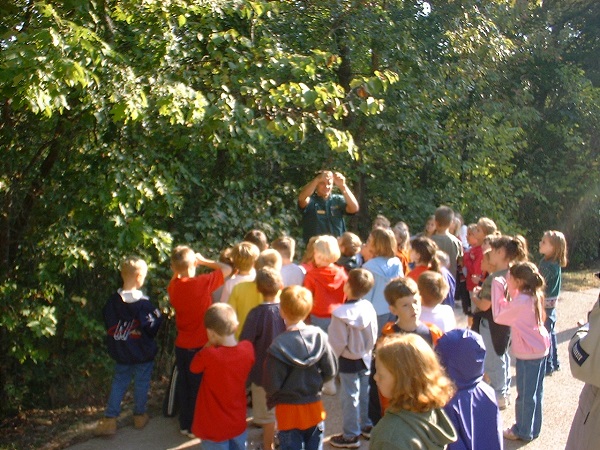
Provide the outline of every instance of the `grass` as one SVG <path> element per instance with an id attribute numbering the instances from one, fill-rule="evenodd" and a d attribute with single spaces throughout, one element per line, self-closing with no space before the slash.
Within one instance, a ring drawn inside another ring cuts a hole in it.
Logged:
<path id="1" fill-rule="evenodd" d="M 600 289 L 600 280 L 594 276 L 594 273 L 600 272 L 600 262 L 596 262 L 584 269 L 574 270 L 564 270 L 562 274 L 562 290 L 569 291 L 582 291 L 592 289 Z"/>

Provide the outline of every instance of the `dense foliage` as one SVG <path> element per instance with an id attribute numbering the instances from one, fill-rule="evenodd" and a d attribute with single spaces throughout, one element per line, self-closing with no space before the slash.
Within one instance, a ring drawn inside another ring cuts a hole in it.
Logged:
<path id="1" fill-rule="evenodd" d="M 4 149 L 0 167 L 0 408 L 4 414 L 20 407 L 47 407 L 104 396 L 108 361 L 102 342 L 101 306 L 120 281 L 116 268 L 120 256 L 133 253 L 146 257 L 151 268 L 146 289 L 169 315 L 165 288 L 170 278 L 168 256 L 173 244 L 186 243 L 212 258 L 252 228 L 262 228 L 271 239 L 283 233 L 299 236 L 296 192 L 320 168 L 334 168 L 346 174 L 361 203 L 361 211 L 350 224 L 363 237 L 374 215 L 381 212 L 394 221 L 403 220 L 417 231 L 439 203 L 450 204 L 470 222 L 485 214 L 497 220 L 504 231 L 525 233 L 534 247 L 544 229 L 562 229 L 568 234 L 573 264 L 597 257 L 600 219 L 599 147 L 600 87 L 600 4 L 593 0 L 344 1 L 146 0 L 49 1 L 11 0 L 0 5 L 0 148 Z M 173 324 L 168 322 L 161 334 L 160 368 L 171 363 Z"/>

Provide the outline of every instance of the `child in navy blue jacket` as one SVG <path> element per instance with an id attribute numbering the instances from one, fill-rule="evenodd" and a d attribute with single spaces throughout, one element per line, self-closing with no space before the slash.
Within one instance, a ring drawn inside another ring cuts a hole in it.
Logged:
<path id="1" fill-rule="evenodd" d="M 113 294 L 104 306 L 103 313 L 107 333 L 106 340 L 109 354 L 116 362 L 110 395 L 104 417 L 98 424 L 95 430 L 95 435 L 111 435 L 116 433 L 118 417 L 120 413 L 122 400 L 133 377 L 134 381 L 134 428 L 142 429 L 148 422 L 149 418 L 146 412 L 146 406 L 154 359 L 157 352 L 157 345 L 154 339 L 162 322 L 163 318 L 160 312 L 139 289 L 143 285 L 147 272 L 147 264 L 139 258 L 132 257 L 124 260 L 120 265 L 123 287 Z"/>

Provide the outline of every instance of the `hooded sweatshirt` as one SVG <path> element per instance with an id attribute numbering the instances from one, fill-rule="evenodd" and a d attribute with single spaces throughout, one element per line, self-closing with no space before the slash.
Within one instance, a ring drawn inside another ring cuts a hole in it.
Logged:
<path id="1" fill-rule="evenodd" d="M 108 350 L 111 357 L 120 364 L 136 364 L 148 362 L 153 360 L 158 350 L 157 345 L 154 339 L 163 320 L 160 310 L 152 305 L 148 298 L 139 290 L 125 291 L 120 289 L 109 298 L 103 309 L 103 315 L 107 332 L 106 339 Z"/>
<path id="2" fill-rule="evenodd" d="M 404 410 L 398 411 L 392 411 L 388 409 L 383 417 L 372 430 L 369 446 L 370 450 L 396 450 L 419 449 L 430 450 L 445 449 L 448 444 L 456 440 L 456 433 L 446 414 L 440 409 L 435 409 L 422 413 L 418 413 Z"/>
<path id="3" fill-rule="evenodd" d="M 392 279 L 398 277 L 403 276 L 402 264 L 399 258 L 395 257 L 390 258 L 378 256 L 368 261 L 362 266 L 373 274 L 374 280 L 374 286 L 367 294 L 365 298 L 372 302 L 375 308 L 377 315 L 389 314 L 389 308 L 384 296 L 384 290 L 387 283 Z"/>
<path id="4" fill-rule="evenodd" d="M 483 381 L 484 368 L 485 348 L 483 341 L 480 335 L 468 329 L 456 329 L 448 332 L 439 339 L 435 349 L 448 375 L 456 385 L 457 390 L 454 396 L 444 409 L 457 432 L 458 440 L 448 445 L 448 450 L 499 450 L 503 449 L 502 422 L 499 410 L 496 403 L 494 390 Z"/>
<path id="5" fill-rule="evenodd" d="M 343 289 L 345 283 L 348 277 L 344 268 L 331 263 L 329 266 L 321 267 L 317 267 L 307 272 L 304 281 L 304 286 L 312 292 L 313 296 L 313 307 L 311 314 L 321 318 L 329 318 L 332 312 L 345 301 L 345 296 Z"/>
<path id="6" fill-rule="evenodd" d="M 337 372 L 337 361 L 334 353 L 328 342 L 327 334 L 315 326 L 308 325 L 303 328 L 284 332 L 275 338 L 268 350 L 263 375 L 263 386 L 267 395 L 267 404 L 270 409 L 278 404 L 306 404 L 318 401 L 321 397 L 321 392 L 324 382 L 333 378 Z"/>
<path id="7" fill-rule="evenodd" d="M 351 300 L 342 305 L 335 310 L 332 315 L 332 320 L 328 329 L 329 343 L 338 358 L 344 358 L 350 360 L 362 360 L 365 368 L 370 368 L 372 359 L 372 351 L 375 345 L 378 333 L 377 322 L 377 315 L 373 306 L 368 300 L 363 299 L 359 300 Z M 342 366 L 339 371 L 344 371 Z"/>

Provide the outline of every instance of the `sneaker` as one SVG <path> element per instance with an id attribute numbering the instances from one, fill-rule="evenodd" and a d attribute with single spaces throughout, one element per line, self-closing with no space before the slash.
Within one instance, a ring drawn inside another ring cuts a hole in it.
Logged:
<path id="1" fill-rule="evenodd" d="M 180 429 L 180 433 L 183 435 L 193 439 L 197 437 L 193 434 L 193 433 L 186 429 Z"/>
<path id="2" fill-rule="evenodd" d="M 335 435 L 331 437 L 329 442 L 331 446 L 339 448 L 359 448 L 360 444 L 359 437 L 357 436 L 349 438 L 345 438 L 342 433 L 338 435 Z"/>
<path id="3" fill-rule="evenodd" d="M 144 413 L 145 414 L 135 415 L 133 416 L 134 424 L 134 428 L 138 429 L 142 429 L 146 426 L 149 421 L 149 417 L 148 414 Z"/>
<path id="4" fill-rule="evenodd" d="M 361 431 L 361 435 L 367 440 L 369 440 L 371 436 L 372 426 L 365 426 Z"/>
<path id="5" fill-rule="evenodd" d="M 515 434 L 512 428 L 512 427 L 508 428 L 503 431 L 503 437 L 508 440 L 514 441 L 521 440 L 521 438 Z"/>
<path id="6" fill-rule="evenodd" d="M 94 431 L 94 435 L 99 436 L 110 436 L 115 434 L 117 430 L 117 418 L 113 418 L 105 417 L 99 421 Z"/>

